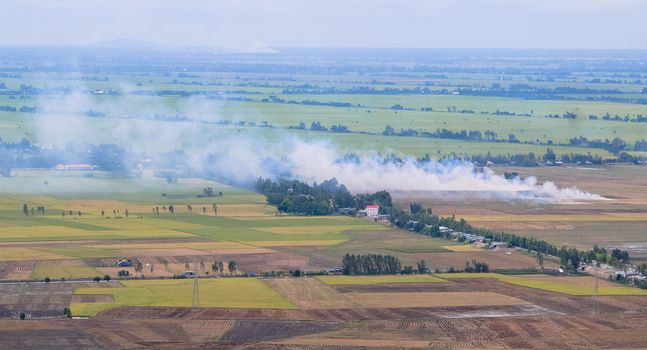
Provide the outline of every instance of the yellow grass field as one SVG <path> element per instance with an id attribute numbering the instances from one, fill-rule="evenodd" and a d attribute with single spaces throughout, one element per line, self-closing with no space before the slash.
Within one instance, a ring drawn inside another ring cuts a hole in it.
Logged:
<path id="1" fill-rule="evenodd" d="M 0 247 L 0 261 L 12 261 L 35 260 L 45 260 L 68 259 L 71 257 L 64 255 L 40 249 L 29 248 L 23 247 Z"/>
<path id="2" fill-rule="evenodd" d="M 317 276 L 317 279 L 328 285 L 373 285 L 391 283 L 416 283 L 439 282 L 446 282 L 442 279 L 431 275 L 391 275 L 369 276 L 353 276 L 334 275 L 330 276 Z"/>
<path id="3" fill-rule="evenodd" d="M 239 243 L 247 244 L 259 247 L 279 247 L 302 246 L 332 246 L 342 244 L 348 240 L 298 240 L 292 241 L 286 240 L 288 241 L 243 241 Z"/>
<path id="4" fill-rule="evenodd" d="M 449 245 L 447 246 L 441 246 L 441 247 L 450 251 L 457 252 L 472 252 L 480 251 L 484 250 L 475 246 L 469 245 Z"/>
<path id="5" fill-rule="evenodd" d="M 218 207 L 218 216 L 231 217 L 267 217 L 274 216 L 276 212 L 276 208 L 268 205 L 262 204 L 219 204 Z M 201 212 L 201 209 L 195 207 L 193 211 L 197 210 Z"/>
<path id="6" fill-rule="evenodd" d="M 119 282 L 126 288 L 78 288 L 74 294 L 110 294 L 114 296 L 115 303 L 73 303 L 71 307 L 74 315 L 83 316 L 91 316 L 102 310 L 120 306 L 157 306 L 180 307 L 192 307 L 193 280 L 189 279 L 180 279 L 176 280 L 133 280 Z M 200 307 L 233 308 L 252 308 L 293 309 L 297 307 L 258 279 L 252 278 L 225 278 L 221 279 L 203 279 L 199 281 Z"/>
<path id="7" fill-rule="evenodd" d="M 98 276 L 103 277 L 103 275 L 97 270 L 92 267 L 84 265 L 50 265 L 48 266 L 36 266 L 36 267 L 31 274 L 30 278 L 40 280 L 44 279 L 45 277 L 49 277 L 53 279 L 59 279 L 64 278 L 68 279 L 75 278 L 84 278 Z"/>
<path id="8" fill-rule="evenodd" d="M 200 250 L 213 250 L 246 249 L 253 249 L 256 247 L 238 242 L 175 242 L 173 243 L 144 243 L 122 244 L 104 244 L 92 245 L 91 247 L 100 249 L 123 250 L 154 249 L 165 249 L 186 248 Z"/>

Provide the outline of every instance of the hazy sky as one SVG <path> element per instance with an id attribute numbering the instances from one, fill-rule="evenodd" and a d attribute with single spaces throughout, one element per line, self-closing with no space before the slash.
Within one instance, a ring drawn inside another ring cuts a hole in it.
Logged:
<path id="1" fill-rule="evenodd" d="M 218 1 L 166 0 L 3 0 L 0 4 L 0 45 L 85 44 L 117 39 L 143 40 L 174 46 L 246 47 L 379 47 L 484 48 L 560 48 L 647 49 L 647 1 L 637 0 L 345 0 L 225 0 Z"/>

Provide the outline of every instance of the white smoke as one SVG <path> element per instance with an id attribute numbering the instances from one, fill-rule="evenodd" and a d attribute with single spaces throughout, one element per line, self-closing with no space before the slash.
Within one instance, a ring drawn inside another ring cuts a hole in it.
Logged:
<path id="1" fill-rule="evenodd" d="M 133 152 L 149 155 L 156 153 L 161 154 L 175 149 L 184 151 L 188 167 L 196 172 L 230 180 L 236 183 L 250 183 L 259 177 L 277 178 L 287 176 L 309 182 L 321 182 L 328 179 L 335 178 L 353 192 L 398 191 L 443 192 L 461 192 L 469 196 L 482 197 L 485 193 L 503 200 L 527 200 L 557 203 L 598 200 L 604 200 L 604 197 L 574 188 L 559 188 L 552 182 L 539 183 L 535 177 L 507 179 L 487 168 L 479 169 L 469 162 L 457 161 L 435 162 L 418 162 L 410 156 L 401 162 L 386 161 L 376 153 L 363 153 L 351 161 L 342 161 L 344 153 L 327 141 L 305 141 L 282 129 L 221 126 L 213 124 L 220 120 L 218 102 L 192 100 L 173 109 L 142 103 L 141 98 L 126 95 L 118 99 L 122 105 L 140 105 L 125 116 L 121 110 L 106 118 L 87 118 L 78 113 L 95 107 L 97 101 L 81 93 L 76 93 L 55 101 L 39 101 L 51 112 L 36 118 L 36 143 L 61 148 L 71 141 L 98 143 L 116 143 Z M 190 117 L 189 121 L 177 122 L 136 119 L 134 114 L 147 115 L 180 115 Z"/>
<path id="2" fill-rule="evenodd" d="M 410 157 L 401 162 L 386 162 L 377 155 L 365 155 L 351 162 L 339 161 L 340 155 L 330 146 L 323 142 L 310 142 L 295 141 L 293 149 L 287 157 L 293 177 L 304 180 L 320 182 L 334 177 L 353 192 L 371 192 L 383 189 L 393 191 L 470 192 L 476 194 L 483 192 L 495 193 L 499 198 L 529 200 L 552 202 L 570 202 L 588 200 L 605 200 L 602 196 L 585 192 L 573 187 L 567 188 L 559 188 L 552 182 L 545 182 L 540 185 L 535 177 L 509 180 L 487 168 L 479 170 L 471 163 L 462 161 L 444 162 L 418 162 Z"/>

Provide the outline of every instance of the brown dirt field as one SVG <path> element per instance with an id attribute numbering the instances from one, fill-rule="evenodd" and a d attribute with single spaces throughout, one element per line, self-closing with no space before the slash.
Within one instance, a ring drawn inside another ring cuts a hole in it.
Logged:
<path id="1" fill-rule="evenodd" d="M 256 342 L 266 340 L 277 339 L 295 336 L 331 331 L 338 326 L 334 323 L 329 322 L 277 321 L 237 321 L 234 326 L 219 338 L 223 341 L 238 342 L 246 343 L 249 342 Z"/>
<path id="2" fill-rule="evenodd" d="M 188 321 L 182 322 L 183 329 L 194 342 L 209 342 L 217 340 L 230 329 L 232 328 L 235 322 L 228 320 L 218 320 L 214 321 L 200 320 L 198 321 Z"/>
<path id="3" fill-rule="evenodd" d="M 392 293 L 346 293 L 345 295 L 351 300 L 365 307 L 381 308 L 398 307 L 407 307 L 411 308 L 422 307 L 440 307 L 463 306 L 478 306 L 513 305 L 528 304 L 523 300 L 501 294 L 486 292 L 435 292 L 431 293 L 427 292 L 410 293 L 404 292 L 394 292 Z"/>
<path id="4" fill-rule="evenodd" d="M 7 280 L 21 280 L 28 279 L 32 272 L 36 264 L 36 261 L 9 261 L 7 262 L 0 262 L 0 279 Z"/>
<path id="5" fill-rule="evenodd" d="M 214 255 L 214 260 L 224 261 L 235 260 L 238 265 L 238 269 L 242 272 L 279 271 L 285 271 L 299 269 L 303 271 L 315 271 L 324 269 L 325 267 L 310 264 L 308 257 L 299 255 L 279 252 L 256 254 L 241 254 L 243 255 L 230 254 Z"/>
<path id="6" fill-rule="evenodd" d="M 597 297 L 575 296 L 569 296 L 565 294 L 549 292 L 536 289 L 513 285 L 502 282 L 495 279 L 486 278 L 476 279 L 458 279 L 453 281 L 460 290 L 472 291 L 474 290 L 495 292 L 519 298 L 547 309 L 557 311 L 568 314 L 586 314 L 594 311 L 606 313 L 641 312 L 647 311 L 647 297 L 641 296 L 603 296 Z"/>
<path id="7" fill-rule="evenodd" d="M 567 349 L 599 349 L 604 348 L 627 349 L 643 348 L 647 341 L 647 318 L 643 314 L 583 315 L 495 318 L 372 320 L 356 323 L 239 320 L 241 321 L 168 320 L 108 320 L 102 319 L 80 320 L 37 320 L 18 322 L 11 320 L 0 320 L 1 348 L 41 349 L 94 349 L 103 348 L 120 349 L 143 348 L 216 348 L 221 349 L 244 347 L 258 349 L 326 349 L 409 348 L 427 344 L 427 348 L 444 349 L 489 348 Z"/>
<path id="8" fill-rule="evenodd" d="M 292 345 L 299 345 L 297 346 L 307 345 L 345 347 L 398 348 L 427 348 L 431 342 L 422 340 L 422 341 L 401 339 L 359 339 L 337 338 L 304 338 L 299 337 L 286 340 L 277 344 Z"/>
<path id="9" fill-rule="evenodd" d="M 464 268 L 466 262 L 470 262 L 474 259 L 480 262 L 485 262 L 489 264 L 490 269 L 507 269 L 530 268 L 539 268 L 536 259 L 520 251 L 514 251 L 509 255 L 502 251 L 479 251 L 477 252 L 453 252 L 447 253 L 443 252 L 437 253 L 411 253 L 407 255 L 416 260 L 424 259 L 429 267 L 433 268 L 437 268 L 443 271 L 450 267 L 460 268 Z M 557 265 L 549 261 L 545 261 L 545 268 L 557 267 Z"/>
<path id="10" fill-rule="evenodd" d="M 359 307 L 359 304 L 355 303 L 350 300 L 343 294 L 339 293 L 329 286 L 314 278 L 303 278 L 301 279 L 287 278 L 281 279 L 268 279 L 263 281 L 265 283 L 285 297 L 292 303 L 302 309 L 335 309 L 342 308 Z"/>

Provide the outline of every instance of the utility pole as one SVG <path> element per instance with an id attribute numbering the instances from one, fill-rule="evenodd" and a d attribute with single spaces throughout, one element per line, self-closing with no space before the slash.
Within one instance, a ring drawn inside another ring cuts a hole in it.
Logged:
<path id="1" fill-rule="evenodd" d="M 194 264 L 194 281 L 193 286 L 192 307 L 194 308 L 198 308 L 199 306 L 199 293 L 198 272 L 198 265 L 197 260 Z"/>
<path id="2" fill-rule="evenodd" d="M 598 307 L 599 288 L 598 289 L 599 272 L 598 274 L 599 269 L 597 261 L 596 260 L 595 269 L 595 292 L 594 290 L 595 297 L 593 305 L 593 314 L 597 314 L 598 312 Z"/>

